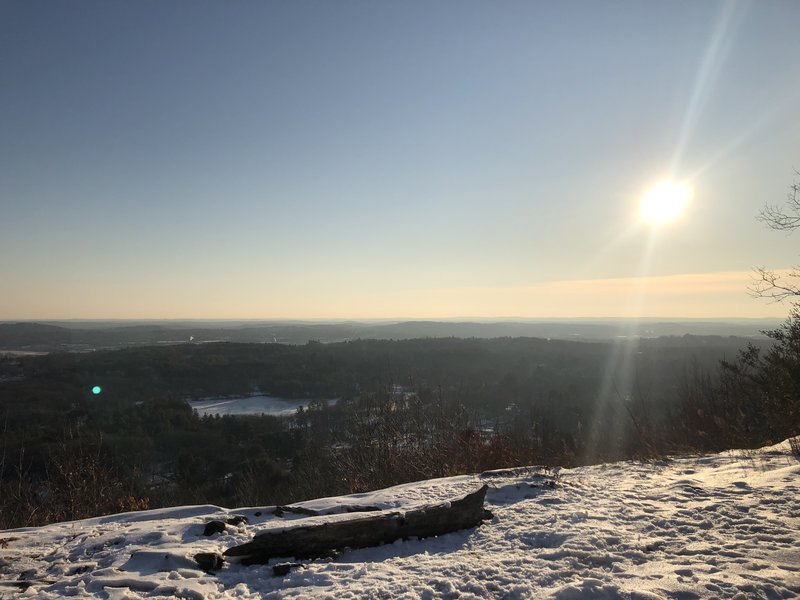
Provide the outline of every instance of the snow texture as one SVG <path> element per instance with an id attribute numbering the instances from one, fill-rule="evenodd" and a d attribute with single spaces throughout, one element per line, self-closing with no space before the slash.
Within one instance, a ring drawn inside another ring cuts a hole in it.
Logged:
<path id="1" fill-rule="evenodd" d="M 800 462 L 785 443 L 769 448 L 642 463 L 628 462 L 562 470 L 554 487 L 535 467 L 407 484 L 372 493 L 317 500 L 297 505 L 335 515 L 310 517 L 292 512 L 277 518 L 270 507 L 229 510 L 214 506 L 191 506 L 109 516 L 47 526 L 0 531 L 0 598 L 96 597 L 117 600 L 138 598 L 233 599 L 298 597 L 349 598 L 600 598 L 604 599 L 789 598 L 800 597 L 800 492 Z M 332 559 L 306 561 L 283 576 L 273 576 L 271 565 L 245 566 L 229 560 L 217 573 L 204 573 L 192 558 L 199 552 L 219 552 L 245 542 L 264 529 L 314 521 L 359 517 L 344 510 L 348 504 L 402 510 L 464 496 L 485 482 L 490 485 L 486 506 L 495 516 L 478 528 L 422 540 L 399 541 L 382 547 L 347 551 Z M 229 518 L 243 514 L 249 521 L 206 538 L 202 534 L 205 522 Z"/>

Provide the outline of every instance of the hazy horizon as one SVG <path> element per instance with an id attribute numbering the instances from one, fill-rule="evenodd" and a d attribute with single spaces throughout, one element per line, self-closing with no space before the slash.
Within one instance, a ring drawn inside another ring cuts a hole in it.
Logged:
<path id="1" fill-rule="evenodd" d="M 55 316 L 44 314 L 22 314 L 18 316 L 0 316 L 1 321 L 117 320 L 181 320 L 292 321 L 390 320 L 513 319 L 769 319 L 785 317 L 788 311 L 786 304 L 754 299 L 747 291 L 752 280 L 753 272 L 741 272 L 600 280 L 558 281 L 516 288 L 488 288 L 441 290 L 423 292 L 411 291 L 394 295 L 390 304 L 385 296 L 376 311 L 313 314 L 291 313 L 264 315 L 251 314 L 235 315 L 196 314 L 197 306 L 191 305 L 166 315 L 155 312 L 161 298 L 157 296 L 147 299 L 153 311 L 140 314 L 122 314 L 106 313 L 98 307 L 95 312 L 76 316 Z M 426 297 L 428 306 L 435 306 L 436 310 L 425 315 L 404 312 L 411 296 Z M 498 313 L 491 312 L 500 305 L 519 312 Z M 525 314 L 522 310 L 538 306 L 541 312 Z M 548 305 L 555 298 L 559 302 L 554 311 Z M 604 307 L 608 312 L 597 312 L 598 305 Z M 704 303 L 712 307 L 701 313 Z M 458 312 L 457 306 L 465 307 L 464 312 Z M 364 304 L 363 300 L 349 304 Z M 381 291 L 372 293 L 373 298 Z"/>
<path id="2" fill-rule="evenodd" d="M 800 133 L 800 3 L 718 1 L 698 3 L 570 2 L 236 3 L 173 3 L 82 0 L 66 4 L 10 0 L 0 4 L 1 95 L 0 178 L 4 196 L 0 226 L 0 320 L 134 319 L 275 319 L 626 318 L 785 318 L 789 307 L 752 299 L 746 292 L 754 267 L 788 270 L 797 260 L 797 239 L 768 230 L 754 219 L 765 203 L 781 204 L 797 170 Z M 666 204 L 645 207 L 653 194 Z"/>
<path id="3" fill-rule="evenodd" d="M 780 321 L 784 317 L 657 317 L 517 317 L 513 316 L 479 317 L 466 315 L 453 317 L 444 317 L 436 319 L 405 317 L 360 318 L 356 317 L 345 319 L 272 319 L 268 318 L 238 319 L 193 318 L 95 319 L 76 318 L 72 319 L 0 319 L 0 324 L 27 323 L 146 323 L 210 323 L 252 325 L 265 323 L 306 324 L 377 323 L 488 323 L 492 324 L 503 323 L 592 323 L 637 322 L 649 323 L 662 321 L 669 322 L 711 322 L 724 323 L 770 321 Z"/>

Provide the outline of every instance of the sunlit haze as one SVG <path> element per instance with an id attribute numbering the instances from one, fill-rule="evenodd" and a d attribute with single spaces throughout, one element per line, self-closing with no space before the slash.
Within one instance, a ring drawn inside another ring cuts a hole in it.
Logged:
<path id="1" fill-rule="evenodd" d="M 787 268 L 797 261 L 797 239 L 768 231 L 754 219 L 765 202 L 781 203 L 800 163 L 800 2 L 760 2 L 203 2 L 35 1 L 7 0 L 0 4 L 0 178 L 3 200 L 0 215 L 0 319 L 217 318 L 221 319 L 523 317 L 768 317 L 785 315 L 787 307 L 755 300 L 746 291 L 754 267 Z"/>

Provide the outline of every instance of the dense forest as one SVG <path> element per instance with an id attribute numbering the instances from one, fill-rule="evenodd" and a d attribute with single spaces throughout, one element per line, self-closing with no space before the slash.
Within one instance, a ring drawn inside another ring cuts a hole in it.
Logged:
<path id="1" fill-rule="evenodd" d="M 696 336 L 621 339 L 615 342 L 593 343 L 527 338 L 467 339 L 360 340 L 330 344 L 310 342 L 305 345 L 214 343 L 151 346 L 82 353 L 54 353 L 38 356 L 0 355 L 0 417 L 2 421 L 0 528 L 175 504 L 215 503 L 228 506 L 285 503 L 323 495 L 362 491 L 401 482 L 522 464 L 576 465 L 630 457 L 647 458 L 668 452 L 719 449 L 759 444 L 791 435 L 798 425 L 798 318 L 794 318 L 758 346 L 736 337 Z M 291 417 L 249 416 L 199 417 L 186 401 L 193 398 L 246 395 L 257 392 L 287 398 L 339 398 L 337 403 L 315 400 Z"/>

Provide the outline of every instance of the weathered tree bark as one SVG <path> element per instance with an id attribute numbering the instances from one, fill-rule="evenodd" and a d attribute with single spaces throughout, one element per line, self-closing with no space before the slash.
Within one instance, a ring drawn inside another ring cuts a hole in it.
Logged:
<path id="1" fill-rule="evenodd" d="M 307 516 L 325 516 L 344 513 L 369 512 L 375 512 L 380 510 L 377 506 L 354 505 L 349 505 L 342 507 L 336 507 L 332 510 L 324 511 L 320 511 L 298 506 L 277 506 L 272 512 L 275 516 L 282 517 L 285 513 L 297 514 Z"/>
<path id="2" fill-rule="evenodd" d="M 243 564 L 262 564 L 276 557 L 316 558 L 329 555 L 345 548 L 364 548 L 413 537 L 421 538 L 435 536 L 477 526 L 486 518 L 491 518 L 491 514 L 482 507 L 488 486 L 484 485 L 478 490 L 460 499 L 402 513 L 390 512 L 345 520 L 263 532 L 255 536 L 251 542 L 229 548 L 223 553 L 229 557 L 242 557 Z"/>

